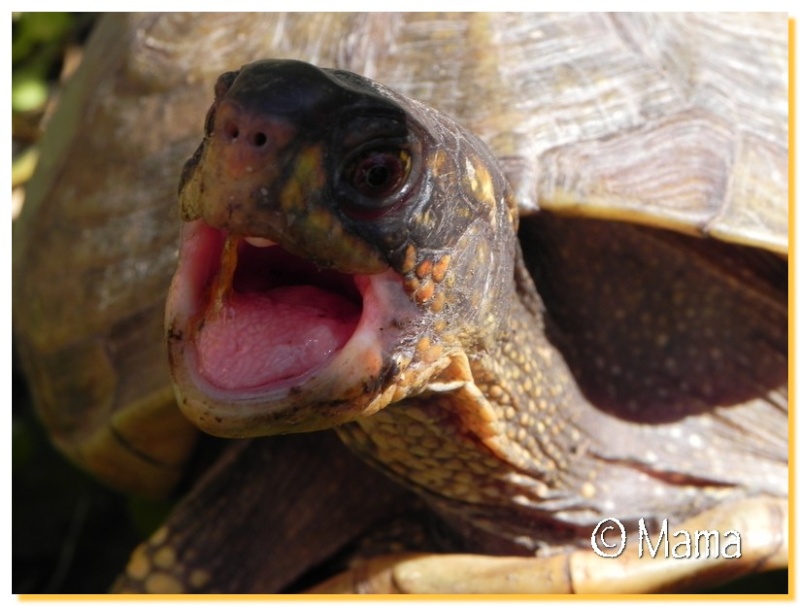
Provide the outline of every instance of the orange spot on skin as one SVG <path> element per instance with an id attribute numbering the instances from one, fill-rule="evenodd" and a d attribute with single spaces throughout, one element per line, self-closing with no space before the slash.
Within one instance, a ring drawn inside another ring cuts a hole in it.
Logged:
<path id="1" fill-rule="evenodd" d="M 417 351 L 424 355 L 425 352 L 429 349 L 431 345 L 430 338 L 425 336 L 418 341 L 417 346 Z"/>
<path id="2" fill-rule="evenodd" d="M 410 295 L 414 295 L 420 286 L 420 281 L 415 277 L 407 279 L 403 282 L 403 286 L 406 293 Z"/>
<path id="3" fill-rule="evenodd" d="M 441 291 L 437 291 L 430 305 L 430 309 L 434 312 L 441 312 L 444 308 L 446 300 L 445 293 Z"/>
<path id="4" fill-rule="evenodd" d="M 426 351 L 422 353 L 422 359 L 426 364 L 430 364 L 434 362 L 440 358 L 442 354 L 443 350 L 441 345 L 437 344 L 428 347 Z"/>
<path id="5" fill-rule="evenodd" d="M 416 302 L 421 304 L 429 301 L 434 294 L 435 289 L 435 285 L 433 281 L 427 278 L 414 293 L 414 298 Z"/>
<path id="6" fill-rule="evenodd" d="M 401 273 L 406 274 L 410 273 L 414 269 L 416 265 L 416 250 L 414 246 L 410 245 L 406 248 L 405 256 L 401 268 Z"/>
<path id="7" fill-rule="evenodd" d="M 432 277 L 435 282 L 438 283 L 442 282 L 448 270 L 451 259 L 450 255 L 445 255 L 433 266 L 432 271 Z"/>
<path id="8" fill-rule="evenodd" d="M 433 262 L 429 259 L 425 259 L 421 261 L 417 267 L 415 272 L 418 278 L 423 279 L 430 275 L 433 268 Z"/>

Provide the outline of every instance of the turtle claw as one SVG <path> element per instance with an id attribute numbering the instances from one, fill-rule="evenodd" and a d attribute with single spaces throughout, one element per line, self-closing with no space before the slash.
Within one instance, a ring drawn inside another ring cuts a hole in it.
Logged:
<path id="1" fill-rule="evenodd" d="M 590 549 L 544 557 L 501 557 L 464 554 L 409 554 L 384 556 L 363 560 L 348 570 L 312 588 L 309 593 L 516 594 L 548 594 L 669 593 L 695 591 L 718 585 L 754 573 L 780 569 L 788 566 L 788 503 L 785 499 L 762 497 L 716 507 L 680 524 L 679 537 L 667 534 L 668 552 L 663 542 L 655 557 L 651 556 L 645 542 L 643 555 L 639 556 L 638 539 L 628 533 L 627 549 L 617 557 L 602 557 Z M 713 547 L 708 558 L 702 553 L 693 553 L 678 545 L 684 531 L 690 536 L 714 529 L 736 530 L 741 538 L 740 557 L 714 556 Z M 657 536 L 650 539 L 656 543 Z"/>

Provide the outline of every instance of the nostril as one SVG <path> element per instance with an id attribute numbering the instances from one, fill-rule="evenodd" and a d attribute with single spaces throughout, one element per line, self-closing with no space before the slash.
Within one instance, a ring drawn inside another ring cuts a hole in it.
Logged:
<path id="1" fill-rule="evenodd" d="M 265 133 L 261 132 L 257 132 L 252 135 L 250 139 L 252 144 L 256 147 L 262 147 L 267 144 L 268 139 Z"/>
<path id="2" fill-rule="evenodd" d="M 239 129 L 236 123 L 231 122 L 227 122 L 224 128 L 224 132 L 227 138 L 231 140 L 236 140 L 239 135 Z"/>

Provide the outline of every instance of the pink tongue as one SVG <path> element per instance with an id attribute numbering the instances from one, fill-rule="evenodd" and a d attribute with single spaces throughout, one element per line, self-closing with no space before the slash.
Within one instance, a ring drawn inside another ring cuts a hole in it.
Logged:
<path id="1" fill-rule="evenodd" d="M 259 387 L 295 377 L 321 365 L 329 356 L 345 344 L 354 331 L 360 315 L 359 307 L 339 295 L 311 286 L 295 286 L 274 289 L 264 293 L 233 293 L 222 312 L 206 321 L 196 340 L 200 372 L 209 381 L 220 388 L 233 390 Z"/>

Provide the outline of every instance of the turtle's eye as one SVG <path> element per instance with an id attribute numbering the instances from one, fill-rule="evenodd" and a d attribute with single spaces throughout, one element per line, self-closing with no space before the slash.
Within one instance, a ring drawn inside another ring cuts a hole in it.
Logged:
<path id="1" fill-rule="evenodd" d="M 400 149 L 372 149 L 364 152 L 355 157 L 346 167 L 344 176 L 349 186 L 353 188 L 358 195 L 374 202 L 368 206 L 381 207 L 385 206 L 380 202 L 389 198 L 402 187 L 408 176 L 411 161 L 407 151 Z"/>
<path id="2" fill-rule="evenodd" d="M 339 179 L 338 194 L 343 211 L 356 218 L 374 219 L 393 208 L 406 197 L 413 164 L 411 150 L 401 144 L 390 144 L 384 141 L 380 145 L 373 144 L 361 147 L 343 161 Z"/>

